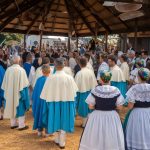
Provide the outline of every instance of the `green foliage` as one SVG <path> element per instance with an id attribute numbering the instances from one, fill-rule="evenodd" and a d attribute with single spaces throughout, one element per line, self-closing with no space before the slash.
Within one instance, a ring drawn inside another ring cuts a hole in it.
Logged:
<path id="1" fill-rule="evenodd" d="M 7 42 L 11 41 L 21 42 L 22 38 L 23 40 L 23 35 L 22 34 L 12 33 L 2 33 L 1 32 L 0 37 L 3 37 L 5 39 L 5 43 L 9 43 Z"/>

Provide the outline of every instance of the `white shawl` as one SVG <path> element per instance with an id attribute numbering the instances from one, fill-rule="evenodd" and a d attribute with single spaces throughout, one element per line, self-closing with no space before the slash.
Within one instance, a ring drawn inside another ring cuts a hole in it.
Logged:
<path id="1" fill-rule="evenodd" d="M 81 71 L 79 71 L 75 77 L 75 81 L 79 89 L 79 92 L 83 93 L 84 92 L 90 91 L 91 90 L 97 86 L 97 83 L 96 78 L 93 71 L 85 67 L 86 68 L 82 68 Z"/>
<path id="2" fill-rule="evenodd" d="M 67 74 L 63 71 L 56 71 L 56 73 L 55 74 L 50 76 L 46 81 L 41 94 L 40 98 L 46 100 L 48 102 L 68 101 L 74 101 L 74 100 L 76 96 L 76 94 L 78 90 L 76 83 L 75 83 L 73 78 L 69 75 Z"/>

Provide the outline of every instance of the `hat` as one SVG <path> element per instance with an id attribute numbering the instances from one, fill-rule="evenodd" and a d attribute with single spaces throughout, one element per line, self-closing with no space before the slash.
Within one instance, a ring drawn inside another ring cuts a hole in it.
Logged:
<path id="1" fill-rule="evenodd" d="M 111 80 L 112 74 L 110 71 L 105 70 L 100 72 L 100 77 L 103 82 L 107 83 Z"/>
<path id="2" fill-rule="evenodd" d="M 138 72 L 139 77 L 144 81 L 148 81 L 150 78 L 150 70 L 146 68 L 140 68 Z"/>

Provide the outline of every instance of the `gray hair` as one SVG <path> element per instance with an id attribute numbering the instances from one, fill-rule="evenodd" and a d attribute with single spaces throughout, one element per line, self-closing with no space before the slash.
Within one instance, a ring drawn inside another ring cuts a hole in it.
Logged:
<path id="1" fill-rule="evenodd" d="M 18 55 L 14 55 L 12 58 L 12 63 L 15 64 L 19 64 L 19 63 L 21 59 L 22 58 Z"/>

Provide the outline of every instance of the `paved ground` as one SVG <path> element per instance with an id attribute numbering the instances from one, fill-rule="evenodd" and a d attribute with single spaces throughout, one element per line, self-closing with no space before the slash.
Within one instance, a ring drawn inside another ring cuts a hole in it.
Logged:
<path id="1" fill-rule="evenodd" d="M 0 121 L 0 150 L 59 150 L 59 148 L 53 143 L 54 137 L 55 136 L 47 137 L 37 137 L 37 136 L 36 132 L 32 130 L 33 119 L 30 110 L 30 112 L 27 113 L 26 120 L 26 124 L 30 126 L 30 127 L 28 130 L 24 131 L 19 131 L 10 129 L 9 122 L 9 120 L 6 120 Z M 78 117 L 77 116 L 75 127 L 75 133 L 73 134 L 68 134 L 67 137 L 66 150 L 77 150 L 78 148 L 79 143 L 82 130 L 80 127 L 81 123 L 81 119 Z M 124 109 L 121 114 L 121 118 L 123 119 L 125 114 L 127 110 L 125 109 Z"/>

